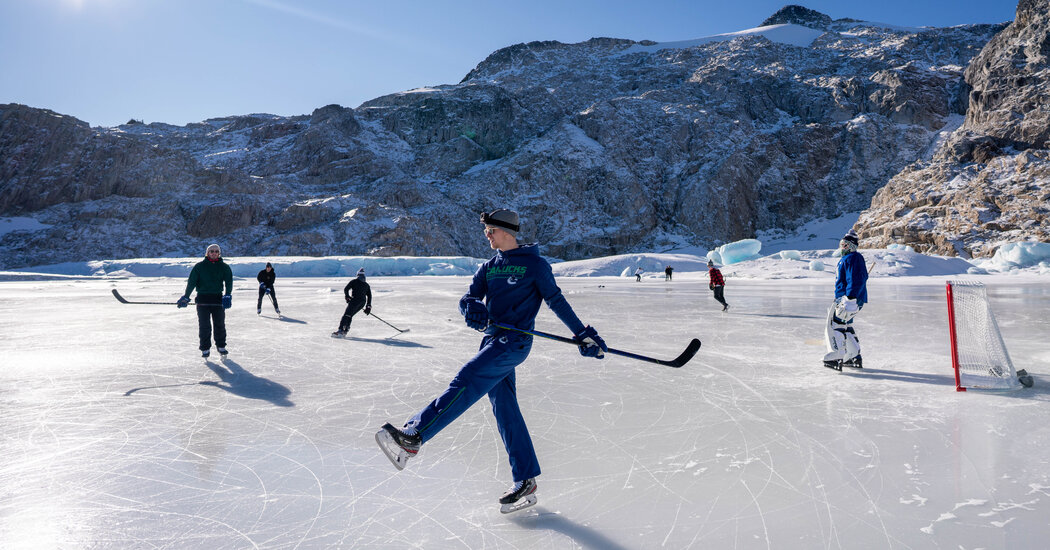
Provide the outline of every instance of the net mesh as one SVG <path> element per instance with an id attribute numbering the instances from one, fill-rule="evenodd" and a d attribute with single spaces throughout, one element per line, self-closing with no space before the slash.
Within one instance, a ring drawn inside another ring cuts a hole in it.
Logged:
<path id="1" fill-rule="evenodd" d="M 1015 389 L 1020 387 L 1014 367 L 1010 359 L 988 300 L 985 286 L 980 283 L 964 281 L 952 281 L 948 283 L 954 312 L 955 344 L 960 387 L 982 389 Z"/>

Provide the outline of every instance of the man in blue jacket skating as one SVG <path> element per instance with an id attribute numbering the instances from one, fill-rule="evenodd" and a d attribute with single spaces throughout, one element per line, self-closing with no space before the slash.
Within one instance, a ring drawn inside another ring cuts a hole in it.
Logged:
<path id="1" fill-rule="evenodd" d="M 537 244 L 518 245 L 517 234 L 520 228 L 518 214 L 504 208 L 480 216 L 489 245 L 497 254 L 477 269 L 467 293 L 460 299 L 459 308 L 468 326 L 485 333 L 478 353 L 461 368 L 445 392 L 416 414 L 400 430 L 387 422 L 376 435 L 377 443 L 396 468 L 403 469 L 408 459 L 416 456 L 422 444 L 429 441 L 483 396 L 488 395 L 502 440 L 509 456 L 515 486 L 499 499 L 504 513 L 520 510 L 536 503 L 536 478 L 541 472 L 531 439 L 516 398 L 515 368 L 529 356 L 533 335 L 494 327 L 490 322 L 532 331 L 542 300 L 572 332 L 582 355 L 601 359 L 608 348 L 593 327 L 583 325 L 557 286 L 550 265 L 539 254 Z"/>
<path id="2" fill-rule="evenodd" d="M 824 366 L 841 371 L 843 366 L 857 368 L 863 368 L 859 343 L 852 324 L 853 319 L 867 301 L 866 283 L 868 274 L 864 258 L 858 251 L 858 236 L 851 229 L 840 241 L 842 256 L 838 264 L 835 288 L 835 301 L 828 313 L 828 319 L 825 337 L 828 352 L 824 357 Z"/>

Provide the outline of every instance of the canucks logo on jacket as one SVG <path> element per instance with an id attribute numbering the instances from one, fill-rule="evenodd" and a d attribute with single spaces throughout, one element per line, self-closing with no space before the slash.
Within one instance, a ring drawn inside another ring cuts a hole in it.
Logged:
<path id="1" fill-rule="evenodd" d="M 512 285 L 516 284 L 526 276 L 528 269 L 526 266 L 512 265 L 496 265 L 488 268 L 485 275 L 486 281 L 490 284 L 499 279 L 505 279 L 506 283 Z"/>

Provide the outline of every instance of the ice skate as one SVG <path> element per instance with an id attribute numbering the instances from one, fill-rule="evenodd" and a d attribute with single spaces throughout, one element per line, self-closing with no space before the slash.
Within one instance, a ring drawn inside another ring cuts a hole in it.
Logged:
<path id="1" fill-rule="evenodd" d="M 229 352 L 225 349 L 227 348 L 225 348 L 221 347 L 216 349 L 219 353 L 222 359 L 226 358 Z"/>
<path id="2" fill-rule="evenodd" d="M 842 371 L 843 364 L 843 360 L 823 360 L 823 366 L 837 371 Z"/>
<path id="3" fill-rule="evenodd" d="M 261 308 L 257 308 L 257 314 L 260 315 L 261 315 Z"/>
<path id="4" fill-rule="evenodd" d="M 343 330 L 338 330 L 332 333 L 331 332 L 331 337 L 336 338 L 344 338 L 348 332 Z"/>
<path id="5" fill-rule="evenodd" d="M 395 428 L 387 422 L 375 435 L 376 442 L 387 457 L 398 470 L 402 470 L 407 463 L 408 459 L 415 457 L 421 447 L 421 437 L 417 435 L 408 435 Z"/>
<path id="6" fill-rule="evenodd" d="M 202 358 L 203 358 L 207 359 L 210 355 L 210 350 L 201 350 Z"/>
<path id="7" fill-rule="evenodd" d="M 537 503 L 537 498 L 536 494 L 537 486 L 534 477 L 523 481 L 516 482 L 514 487 L 503 495 L 499 500 L 501 507 L 500 511 L 505 514 L 515 512 L 532 506 Z"/>
<path id="8" fill-rule="evenodd" d="M 725 304 L 722 311 L 725 312 L 729 309 L 729 305 L 727 304 Z"/>
<path id="9" fill-rule="evenodd" d="M 858 355 L 850 359 L 842 362 L 842 366 L 847 367 L 858 369 L 862 369 L 862 359 L 860 355 Z"/>

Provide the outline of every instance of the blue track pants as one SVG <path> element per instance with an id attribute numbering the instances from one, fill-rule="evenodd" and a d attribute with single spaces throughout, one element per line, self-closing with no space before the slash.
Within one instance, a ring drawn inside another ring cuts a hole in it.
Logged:
<path id="1" fill-rule="evenodd" d="M 505 333 L 484 336 L 478 353 L 462 367 L 445 392 L 410 419 L 406 426 L 416 428 L 424 444 L 431 439 L 469 408 L 484 395 L 488 395 L 501 437 L 508 454 L 514 481 L 520 481 L 538 476 L 540 469 L 533 445 L 517 401 L 515 379 L 515 367 L 526 359 L 531 350 L 532 336 L 524 334 Z"/>

